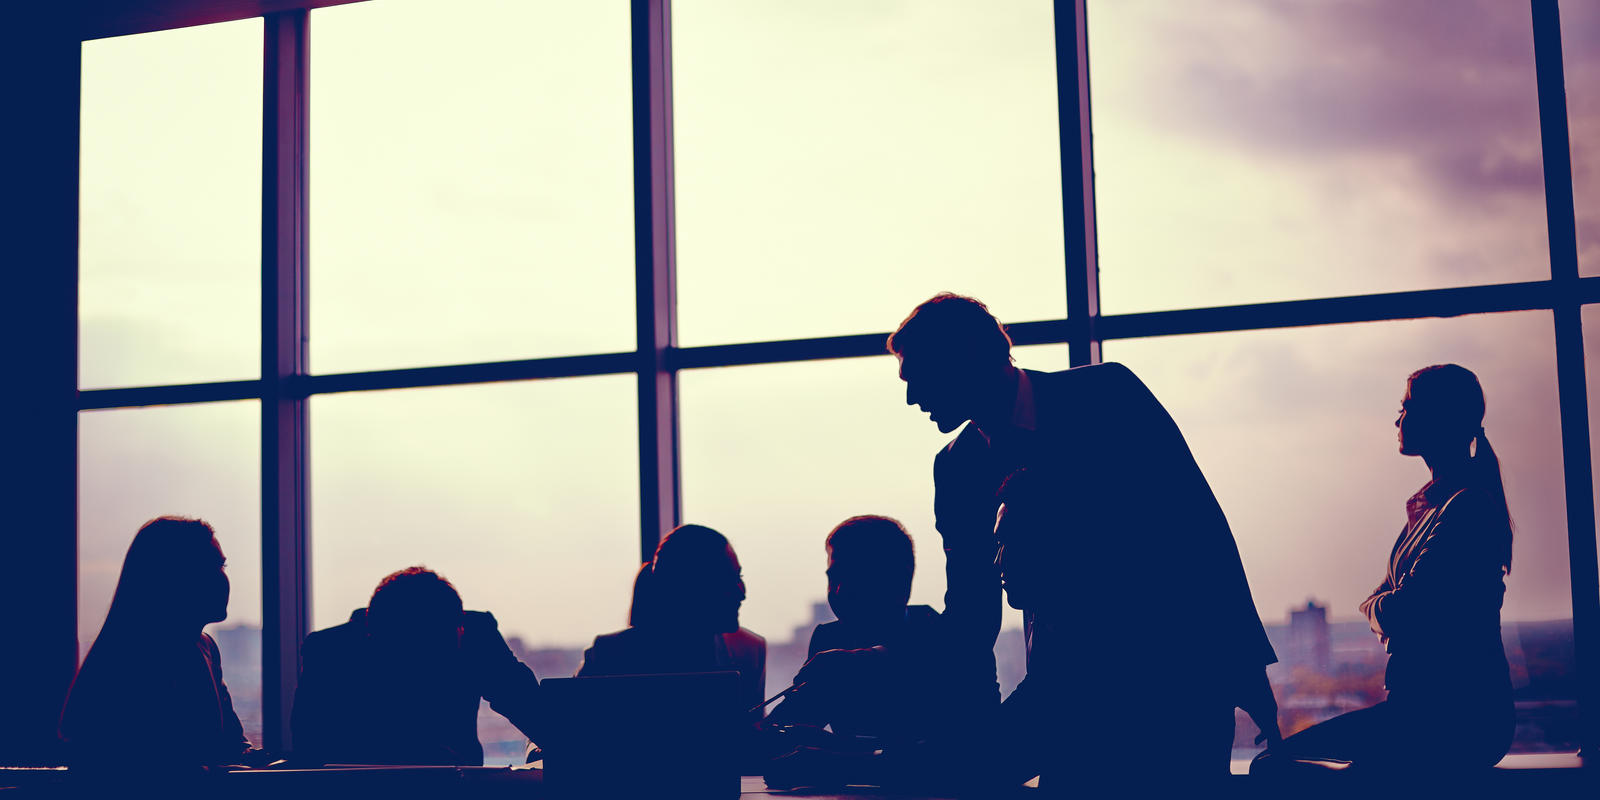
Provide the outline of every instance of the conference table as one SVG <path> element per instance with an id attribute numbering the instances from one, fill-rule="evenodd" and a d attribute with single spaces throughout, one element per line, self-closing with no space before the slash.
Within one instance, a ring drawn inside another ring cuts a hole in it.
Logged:
<path id="1" fill-rule="evenodd" d="M 0 768 L 0 800 L 102 796 L 148 796 L 246 798 L 285 798 L 292 800 L 329 797 L 350 800 L 371 797 L 562 798 L 544 786 L 544 772 L 536 767 L 381 766 L 341 765 L 337 767 L 240 769 L 209 774 L 199 779 L 175 783 L 132 774 L 108 787 L 104 782 L 86 785 L 82 776 L 63 768 Z M 1474 788 L 1490 795 L 1518 796 L 1579 796 L 1600 786 L 1593 767 L 1585 768 L 1576 753 L 1510 754 L 1498 767 L 1472 779 Z M 739 798 L 809 798 L 813 800 L 844 800 L 848 798 L 883 798 L 887 800 L 941 800 L 935 795 L 898 793 L 872 787 L 852 787 L 831 791 L 769 789 L 759 775 L 741 778 Z M 1228 785 L 1230 796 L 1282 798 L 1287 788 L 1236 773 Z M 1291 794 L 1315 796 L 1349 796 L 1356 784 L 1344 783 L 1330 773 L 1331 783 L 1314 778 L 1297 788 L 1331 790 Z M 658 789 L 638 797 L 697 800 L 673 789 L 668 780 Z M 618 797 L 598 784 L 593 795 Z M 1022 788 L 1016 797 L 1038 796 L 1038 791 Z M 1099 776 L 1101 785 L 1115 776 Z M 1235 764 L 1237 773 L 1248 763 Z"/>

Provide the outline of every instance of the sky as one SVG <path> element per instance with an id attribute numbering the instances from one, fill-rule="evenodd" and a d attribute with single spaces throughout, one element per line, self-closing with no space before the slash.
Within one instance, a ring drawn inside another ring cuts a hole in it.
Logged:
<path id="1" fill-rule="evenodd" d="M 1549 275 L 1531 40 L 1525 3 L 1215 0 L 1202 5 L 1128 0 L 1088 8 L 1102 309 L 1114 313 L 1536 279 Z M 891 330 L 917 301 L 943 289 L 978 295 L 1007 323 L 1060 317 L 1066 311 L 1050 3 L 677 0 L 673 25 L 680 344 L 697 345 Z M 379 0 L 311 13 L 311 367 L 317 374 L 633 349 L 630 101 L 627 2 L 459 2 L 444 16 L 418 2 Z M 1570 613 L 1550 314 L 1523 313 L 1109 342 L 1104 355 L 1134 367 L 1172 410 L 1231 519 L 1261 614 L 1271 624 L 1311 597 L 1345 620 L 1372 587 L 1425 469 L 1395 452 L 1392 421 L 1409 372 L 1450 360 L 1479 372 L 1488 397 L 1487 430 L 1502 458 L 1518 540 L 1505 617 L 1559 619 Z M 576 647 L 623 624 L 638 547 L 634 388 L 630 376 L 318 396 L 310 402 L 313 625 L 341 623 L 385 573 L 417 562 L 436 568 L 527 643 Z M 259 359 L 260 20 L 85 43 L 82 132 L 80 385 L 84 388 L 255 378 Z M 824 594 L 822 537 L 853 513 L 887 513 L 903 520 L 919 547 L 915 601 L 941 605 L 942 562 L 931 518 L 931 459 L 945 438 L 904 401 L 892 358 L 692 370 L 681 375 L 685 520 L 719 527 L 739 550 L 749 588 L 744 624 L 774 640 L 786 640 Z M 234 578 L 233 620 L 260 622 L 258 406 L 248 402 L 83 413 L 80 426 L 81 641 L 97 632 L 127 542 L 141 522 L 164 512 L 198 515 L 215 523 Z M 1600 275 L 1600 1 L 1562 2 L 1582 271 Z M 1064 369 L 1065 345 L 1019 348 L 1021 366 Z"/>

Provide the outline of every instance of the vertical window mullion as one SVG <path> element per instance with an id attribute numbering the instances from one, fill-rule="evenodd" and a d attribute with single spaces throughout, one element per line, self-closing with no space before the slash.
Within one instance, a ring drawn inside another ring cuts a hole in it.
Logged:
<path id="1" fill-rule="evenodd" d="M 676 368 L 668 359 L 676 344 L 675 293 L 676 289 L 671 95 L 670 0 L 633 0 L 631 9 L 633 86 L 633 133 L 637 333 L 638 417 L 642 560 L 649 560 L 661 536 L 679 523 L 681 515 L 681 464 L 679 450 L 678 387 Z"/>
<path id="2" fill-rule="evenodd" d="M 1064 243 L 1069 334 L 1069 359 L 1072 367 L 1101 362 L 1101 341 L 1096 333 L 1096 322 L 1100 312 L 1094 198 L 1091 119 L 1085 0 L 1055 0 L 1055 51 L 1057 82 Z"/>
<path id="3" fill-rule="evenodd" d="M 1582 752 L 1592 756 L 1600 746 L 1600 575 L 1597 566 L 1595 511 L 1581 310 L 1571 156 L 1562 59 L 1561 27 L 1556 0 L 1531 0 L 1550 259 L 1554 287 L 1553 308 L 1573 612 Z"/>
<path id="4" fill-rule="evenodd" d="M 307 49 L 308 11 L 302 9 L 265 16 L 265 65 L 263 135 L 262 270 L 262 504 L 263 634 L 262 646 L 263 730 L 267 748 L 277 753 L 290 750 L 289 714 L 297 679 L 300 646 L 309 628 L 307 541 L 308 509 L 306 398 L 302 386 L 306 374 L 307 310 Z"/>

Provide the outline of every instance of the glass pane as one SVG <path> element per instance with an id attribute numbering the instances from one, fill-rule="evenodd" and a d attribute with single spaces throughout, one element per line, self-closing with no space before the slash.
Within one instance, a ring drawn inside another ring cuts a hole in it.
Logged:
<path id="1" fill-rule="evenodd" d="M 900 520 L 916 543 L 918 562 L 911 602 L 942 609 L 945 580 L 941 539 L 933 527 L 932 458 L 948 440 L 918 409 L 907 407 L 895 359 L 882 357 L 685 371 L 680 375 L 685 521 L 709 525 L 729 536 L 742 562 L 748 593 L 740 623 L 768 639 L 768 695 L 785 688 L 804 659 L 812 627 L 828 618 L 825 537 L 838 522 L 857 514 L 882 514 Z M 1008 692 L 1023 675 L 1021 614 L 1007 610 L 1005 630 L 997 647 L 1003 687 Z M 1066 345 L 1042 345 L 1016 349 L 1018 365 L 1053 370 L 1067 367 Z"/>
<path id="2" fill-rule="evenodd" d="M 311 165 L 311 365 L 321 373 L 631 350 L 634 344 L 630 52 L 627 2 L 458 2 L 442 7 L 419 0 L 387 0 L 317 10 L 312 14 Z"/>
<path id="3" fill-rule="evenodd" d="M 1444 4 L 1422 0 L 1362 0 L 1339 3 L 1286 3 L 1273 0 L 1221 0 L 1200 5 L 1140 0 L 1092 3 L 1089 14 L 1098 237 L 1103 308 L 1116 313 L 1540 279 L 1549 277 L 1535 72 L 1528 5 L 1488 0 Z"/>
<path id="4" fill-rule="evenodd" d="M 1478 374 L 1488 401 L 1484 427 L 1499 456 L 1515 531 L 1514 569 L 1506 580 L 1502 630 L 1516 688 L 1518 719 L 1513 752 L 1577 749 L 1570 587 L 1551 313 L 1522 312 L 1461 318 L 1202 335 L 1106 343 L 1106 358 L 1130 365 L 1165 403 L 1183 430 L 1233 526 L 1261 615 L 1281 659 L 1271 670 L 1287 734 L 1347 710 L 1382 700 L 1384 652 L 1357 607 L 1379 582 L 1396 536 L 1405 522 L 1405 501 L 1430 478 L 1423 461 L 1397 455 L 1394 422 L 1409 373 L 1434 363 L 1459 363 Z M 1309 602 L 1326 609 L 1330 653 L 1320 663 L 1289 630 L 1289 612 L 1305 610 Z M 1253 754 L 1254 726 L 1242 720 L 1235 743 L 1237 757 Z"/>
<path id="5" fill-rule="evenodd" d="M 1580 273 L 1586 276 L 1600 275 L 1600 0 L 1560 0 L 1559 11 L 1561 18 L 1570 145 L 1572 149 L 1574 196 L 1576 214 Z"/>
<path id="6" fill-rule="evenodd" d="M 857 0 L 797 3 L 780 0 L 701 0 L 672 8 L 679 325 L 686 346 L 892 330 L 914 304 L 944 289 L 983 297 L 1004 320 L 1059 319 L 1066 311 L 1051 3 L 1038 0 L 1002 4 Z"/>
<path id="7" fill-rule="evenodd" d="M 260 18 L 236 22 L 83 42 L 82 49 L 79 230 L 80 386 L 87 388 L 247 379 L 259 376 L 261 169 L 263 34 Z"/>
<path id="8" fill-rule="evenodd" d="M 140 527 L 154 517 L 169 515 L 196 517 L 211 523 L 226 557 L 231 589 L 227 620 L 207 627 L 219 647 L 225 680 L 247 737 L 258 746 L 262 744 L 261 682 L 261 581 L 259 402 L 236 402 L 82 412 L 79 416 L 78 517 L 80 658 L 85 654 L 102 627 L 129 544 Z"/>
<path id="9" fill-rule="evenodd" d="M 316 396 L 311 399 L 312 515 L 312 624 L 319 629 L 341 624 L 366 603 L 381 577 L 419 563 L 453 581 L 468 609 L 493 612 L 507 641 L 541 677 L 571 675 L 595 635 L 624 628 L 634 575 L 639 565 L 636 380 L 630 375 Z M 488 763 L 521 763 L 526 740 L 497 713 L 480 713 L 480 735 Z"/>

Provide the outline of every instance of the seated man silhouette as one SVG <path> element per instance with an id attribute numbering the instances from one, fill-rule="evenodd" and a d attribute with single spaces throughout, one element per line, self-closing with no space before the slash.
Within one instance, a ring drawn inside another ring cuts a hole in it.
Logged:
<path id="1" fill-rule="evenodd" d="M 538 684 L 534 673 L 509 650 L 491 613 L 465 610 L 453 584 L 431 570 L 413 566 L 391 574 L 380 582 L 366 608 L 355 610 L 347 623 L 310 634 L 304 643 L 301 674 L 292 714 L 295 760 L 309 763 L 482 765 L 483 755 L 476 728 L 480 697 L 531 739 L 536 739 Z"/>
<path id="2" fill-rule="evenodd" d="M 761 704 L 765 678 L 766 644 L 763 638 L 739 626 L 738 611 L 746 595 L 739 560 L 727 539 L 714 529 L 698 525 L 682 525 L 663 538 L 650 562 L 644 563 L 636 579 L 627 629 L 599 636 L 585 653 L 578 677 L 736 670 L 740 673 L 740 708 L 749 708 Z"/>
<path id="3" fill-rule="evenodd" d="M 1232 736 L 1232 704 L 1242 702 L 1261 728 L 1276 735 L 1276 707 L 1266 686 L 1228 684 L 1217 669 L 1240 659 L 1234 652 L 1177 647 L 1212 625 L 1216 608 L 1174 607 L 1140 625 L 1124 617 L 1120 606 L 1142 608 L 1146 603 L 1130 598 L 1147 569 L 1138 556 L 1125 553 L 1129 543 L 1110 537 L 1063 537 L 1058 530 L 1066 496 L 1059 491 L 1060 475 L 1030 470 L 1014 473 L 1002 486 L 995 535 L 999 546 L 997 564 L 1007 603 L 1030 615 L 1028 668 L 1024 680 L 993 713 L 966 729 L 916 747 L 870 755 L 802 748 L 776 761 L 767 774 L 773 788 L 871 783 L 907 790 L 985 794 L 1012 789 L 1038 775 L 1041 788 L 1055 794 L 1088 789 L 1092 796 L 1142 796 L 1159 788 L 1192 790 L 1223 779 Z M 1089 569 L 1087 565 L 1115 563 L 1119 557 L 1128 563 L 1117 569 Z"/>
<path id="4" fill-rule="evenodd" d="M 778 706 L 768 718 L 768 723 L 829 726 L 835 734 L 901 740 L 922 739 L 943 715 L 944 705 L 933 701 L 941 688 L 939 650 L 939 614 L 927 605 L 908 605 L 916 563 L 912 541 L 902 526 L 892 518 L 868 515 L 849 518 L 833 529 L 826 538 L 828 601 L 838 620 L 818 625 L 808 646 L 808 659 L 824 651 L 880 647 L 893 649 L 899 657 L 883 662 L 863 661 L 864 670 L 833 675 L 806 684 Z"/>

